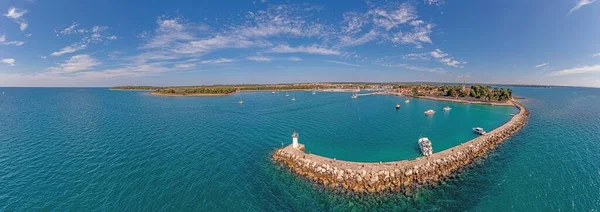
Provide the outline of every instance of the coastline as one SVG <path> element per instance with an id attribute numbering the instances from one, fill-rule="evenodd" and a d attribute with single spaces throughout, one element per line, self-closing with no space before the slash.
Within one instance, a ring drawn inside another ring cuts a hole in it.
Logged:
<path id="1" fill-rule="evenodd" d="M 413 190 L 420 186 L 439 184 L 486 154 L 522 128 L 526 123 L 530 112 L 522 105 L 512 99 L 511 104 L 519 109 L 519 113 L 512 117 L 508 122 L 486 134 L 449 149 L 435 153 L 427 157 L 420 157 L 416 159 L 381 163 L 369 163 L 338 160 L 317 155 L 306 153 L 302 144 L 296 149 L 291 145 L 275 150 L 271 158 L 276 162 L 282 164 L 298 175 L 302 176 L 317 184 L 336 190 L 349 193 L 371 193 L 402 192 L 409 195 Z"/>
<path id="2" fill-rule="evenodd" d="M 160 96 L 173 97 L 210 97 L 225 96 L 232 95 L 236 93 L 236 92 L 225 94 L 168 94 L 152 92 L 151 91 L 150 95 Z"/>
<path id="3" fill-rule="evenodd" d="M 412 98 L 428 99 L 431 100 L 444 101 L 461 103 L 474 104 L 478 104 L 496 106 L 514 106 L 513 101 L 515 100 L 511 100 L 504 102 L 494 102 L 476 101 L 467 99 L 447 98 L 443 97 L 425 96 L 409 96 L 403 95 L 399 93 L 393 93 L 389 92 L 391 93 L 380 94 L 383 95 L 387 95 L 400 96 Z"/>

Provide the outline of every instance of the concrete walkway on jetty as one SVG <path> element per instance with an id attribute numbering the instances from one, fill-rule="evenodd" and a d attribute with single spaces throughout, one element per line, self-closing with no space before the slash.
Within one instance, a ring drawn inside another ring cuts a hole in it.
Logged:
<path id="1" fill-rule="evenodd" d="M 291 145 L 275 150 L 272 156 L 273 160 L 282 163 L 295 173 L 305 177 L 314 182 L 334 189 L 352 193 L 360 193 L 403 192 L 408 194 L 418 186 L 427 185 L 434 185 L 446 179 L 488 152 L 520 129 L 526 123 L 530 113 L 524 106 L 513 100 L 513 105 L 519 109 L 519 113 L 513 116 L 508 122 L 486 134 L 454 147 L 434 154 L 428 157 L 420 157 L 414 160 L 405 160 L 393 162 L 375 163 L 367 163 L 343 161 L 312 154 L 306 153 L 302 144 L 295 148 Z"/>

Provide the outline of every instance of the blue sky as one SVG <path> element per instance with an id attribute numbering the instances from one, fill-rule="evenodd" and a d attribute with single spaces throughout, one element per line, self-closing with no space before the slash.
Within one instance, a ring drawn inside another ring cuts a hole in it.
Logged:
<path id="1" fill-rule="evenodd" d="M 460 82 L 464 76 L 469 82 L 566 85 L 600 87 L 600 4 L 592 0 L 519 0 L 490 1 L 468 0 L 358 1 L 275 1 L 271 0 L 243 1 L 128 1 L 122 0 L 80 1 L 0 0 L 0 82 L 0 86 L 103 86 L 126 85 L 179 85 L 337 81 L 427 81 Z"/>

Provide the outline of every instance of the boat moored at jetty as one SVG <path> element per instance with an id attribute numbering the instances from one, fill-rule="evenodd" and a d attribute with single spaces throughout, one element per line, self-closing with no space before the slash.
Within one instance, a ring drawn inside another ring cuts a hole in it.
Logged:
<path id="1" fill-rule="evenodd" d="M 424 114 L 427 115 L 432 115 L 436 112 L 435 111 L 430 109 L 430 110 L 425 111 Z"/>
<path id="2" fill-rule="evenodd" d="M 432 145 L 430 141 L 427 137 L 423 137 L 418 140 L 419 147 L 421 151 L 424 156 L 429 156 L 433 154 L 433 152 Z"/>
<path id="3" fill-rule="evenodd" d="M 479 127 L 475 127 L 477 128 L 473 128 L 473 132 L 478 134 L 481 135 L 485 135 L 486 133 L 486 132 L 483 128 Z"/>

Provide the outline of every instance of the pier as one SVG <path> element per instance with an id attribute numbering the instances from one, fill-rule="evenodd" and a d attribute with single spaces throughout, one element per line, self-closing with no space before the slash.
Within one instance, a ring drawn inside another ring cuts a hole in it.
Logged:
<path id="1" fill-rule="evenodd" d="M 409 194 L 417 187 L 425 185 L 434 185 L 439 183 L 455 174 L 463 168 L 469 165 L 492 150 L 506 139 L 514 134 L 524 126 L 529 116 L 529 111 L 516 101 L 512 101 L 513 105 L 519 109 L 519 113 L 514 115 L 508 122 L 486 134 L 459 145 L 443 151 L 435 153 L 427 157 L 420 157 L 414 160 L 407 160 L 379 163 L 364 163 L 338 160 L 307 153 L 303 144 L 297 142 L 298 134 L 294 132 L 294 143 L 276 150 L 272 155 L 273 160 L 286 166 L 293 172 L 314 182 L 332 189 L 352 193 L 367 193 L 402 192 Z"/>

